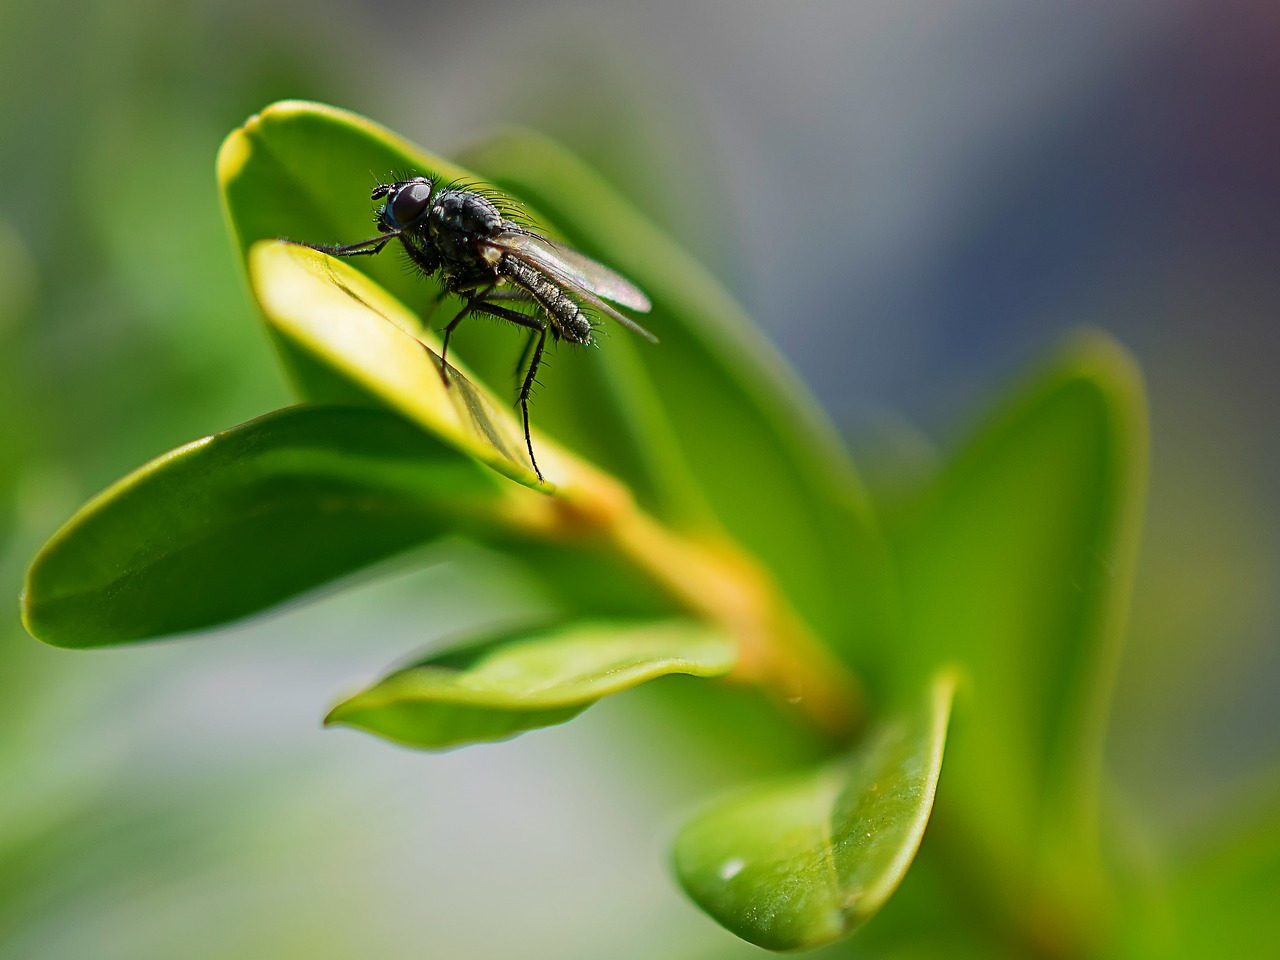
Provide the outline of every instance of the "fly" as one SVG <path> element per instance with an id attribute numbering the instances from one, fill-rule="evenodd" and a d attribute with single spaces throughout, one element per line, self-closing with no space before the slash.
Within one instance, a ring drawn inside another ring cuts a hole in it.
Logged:
<path id="1" fill-rule="evenodd" d="M 512 219 L 510 202 L 498 195 L 440 182 L 436 177 L 416 177 L 374 187 L 370 199 L 383 202 L 376 215 L 378 235 L 349 245 L 304 245 L 338 258 L 377 254 L 398 238 L 412 263 L 427 276 L 439 274 L 445 292 L 461 297 L 465 304 L 442 330 L 441 375 L 448 386 L 447 352 L 451 334 L 469 314 L 482 314 L 512 323 L 531 332 L 520 365 L 528 358 L 518 397 L 528 451 L 537 477 L 542 481 L 530 438 L 528 403 L 548 338 L 586 345 L 594 345 L 592 315 L 606 316 L 656 344 L 658 338 L 610 304 L 642 313 L 651 310 L 650 300 L 635 285 L 604 265 L 547 238 Z"/>

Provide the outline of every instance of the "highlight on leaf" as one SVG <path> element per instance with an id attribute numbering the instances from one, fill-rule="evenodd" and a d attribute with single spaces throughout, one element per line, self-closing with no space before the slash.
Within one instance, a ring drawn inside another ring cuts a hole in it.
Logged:
<path id="1" fill-rule="evenodd" d="M 448 384 L 442 376 L 438 342 L 407 309 L 359 271 L 318 251 L 292 243 L 264 240 L 250 249 L 248 263 L 250 283 L 267 319 L 276 330 L 388 406 L 514 480 L 536 488 L 541 486 L 528 458 L 520 426 L 511 411 L 474 382 L 465 368 L 451 363 Z M 560 455 L 547 443 L 548 471 L 554 476 L 564 472 Z"/>

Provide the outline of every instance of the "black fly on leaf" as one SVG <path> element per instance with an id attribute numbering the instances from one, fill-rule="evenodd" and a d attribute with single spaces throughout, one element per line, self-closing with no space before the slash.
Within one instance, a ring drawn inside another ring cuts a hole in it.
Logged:
<path id="1" fill-rule="evenodd" d="M 375 187 L 370 199 L 384 201 L 376 216 L 378 236 L 347 245 L 303 245 L 338 258 L 377 254 L 392 240 L 399 239 L 413 264 L 429 276 L 439 274 L 446 291 L 463 299 L 464 305 L 442 330 L 441 376 L 448 385 L 447 351 L 451 334 L 465 317 L 477 312 L 530 330 L 527 365 L 518 394 L 529 457 L 540 482 L 543 478 L 534 456 L 529 427 L 528 402 L 548 336 L 587 346 L 594 343 L 588 311 L 606 316 L 655 343 L 658 338 L 610 304 L 645 313 L 652 309 L 649 299 L 635 285 L 604 265 L 547 238 L 505 215 L 501 198 L 427 177 L 415 177 Z M 529 314 L 512 308 L 510 304 L 534 306 Z"/>

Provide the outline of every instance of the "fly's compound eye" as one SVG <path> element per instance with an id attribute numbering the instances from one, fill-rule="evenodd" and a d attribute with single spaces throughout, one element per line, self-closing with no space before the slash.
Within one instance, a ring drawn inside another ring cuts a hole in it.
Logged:
<path id="1" fill-rule="evenodd" d="M 398 225 L 407 226 L 419 219 L 426 210 L 431 195 L 432 183 L 428 180 L 419 178 L 405 183 L 393 192 L 388 203 L 391 216 Z"/>

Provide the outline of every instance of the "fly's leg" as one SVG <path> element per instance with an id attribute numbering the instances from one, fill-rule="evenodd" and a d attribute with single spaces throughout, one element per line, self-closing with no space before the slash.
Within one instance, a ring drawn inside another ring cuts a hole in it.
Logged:
<path id="1" fill-rule="evenodd" d="M 532 351 L 538 338 L 538 333 L 535 331 L 528 337 L 513 371 L 513 376 L 519 378 L 525 369 L 530 357 Z"/>
<path id="2" fill-rule="evenodd" d="M 444 328 L 442 332 L 442 348 L 440 356 L 441 366 L 441 375 L 446 388 L 449 384 L 448 373 L 447 356 L 449 341 L 454 330 L 463 319 L 471 313 L 477 310 L 484 312 L 482 305 L 482 301 L 489 296 L 493 289 L 491 285 L 478 291 L 473 291 L 468 298 L 466 303 L 460 311 Z"/>
<path id="3" fill-rule="evenodd" d="M 513 316 L 522 316 L 510 310 L 500 314 L 484 309 L 481 303 L 509 302 L 514 303 L 527 303 L 533 300 L 532 296 L 523 290 L 509 290 L 495 291 L 493 283 L 485 287 L 468 291 L 459 291 L 468 297 L 467 302 L 461 310 L 442 331 L 441 371 L 446 387 L 448 383 L 447 366 L 446 360 L 449 340 L 453 330 L 471 312 L 485 312 L 503 319 L 509 319 Z M 435 300 L 437 305 L 449 291 L 443 287 Z"/>
<path id="4" fill-rule="evenodd" d="M 452 332 L 457 326 L 474 308 L 475 302 L 470 300 L 445 327 L 442 332 L 442 348 L 440 356 L 440 368 L 441 376 L 445 386 L 449 385 L 447 357 L 449 342 Z"/>
<path id="5" fill-rule="evenodd" d="M 532 354 L 519 394 L 518 401 L 521 409 L 525 439 L 531 462 L 540 482 L 545 480 L 536 461 L 532 445 L 529 422 L 528 400 L 541 362 L 549 327 L 548 321 L 540 317 L 528 315 L 488 302 L 474 301 L 474 310 L 497 318 L 506 320 L 531 330 L 530 341 L 533 345 Z M 509 300 L 515 298 L 505 297 Z"/>
<path id="6" fill-rule="evenodd" d="M 327 245 L 298 243 L 297 245 L 307 247 L 335 257 L 348 258 L 357 256 L 376 255 L 398 234 L 386 234 L 381 236 L 347 245 Z"/>
<path id="7" fill-rule="evenodd" d="M 512 303 L 525 303 L 534 302 L 533 296 L 526 291 L 517 289 L 498 291 L 490 294 L 486 299 L 489 303 L 500 301 Z M 538 331 L 533 330 L 528 338 L 514 367 L 513 375 L 518 378 L 522 375 L 538 337 Z"/>
<path id="8" fill-rule="evenodd" d="M 529 423 L 528 399 L 540 364 L 547 336 L 547 327 L 544 321 L 541 331 L 537 335 L 532 357 L 519 396 L 519 402 L 521 409 L 525 439 L 531 462 L 540 482 L 544 479 L 537 465 L 532 446 Z"/>

